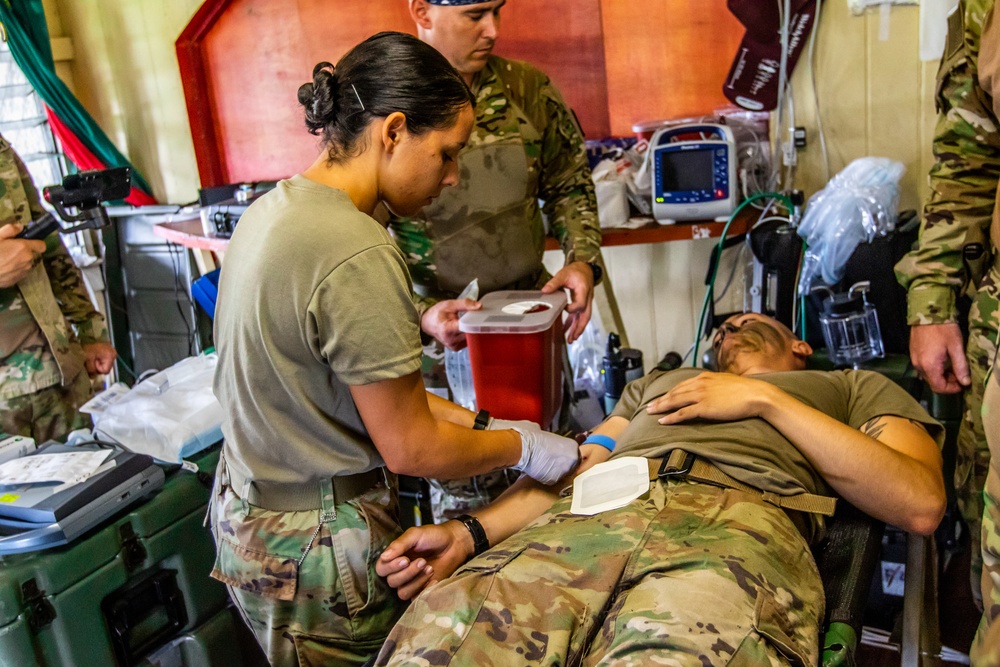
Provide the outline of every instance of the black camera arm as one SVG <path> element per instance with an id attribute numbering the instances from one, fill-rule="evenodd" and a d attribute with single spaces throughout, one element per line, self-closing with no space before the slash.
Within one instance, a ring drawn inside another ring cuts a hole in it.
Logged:
<path id="1" fill-rule="evenodd" d="M 16 238 L 42 240 L 55 231 L 66 234 L 88 229 L 98 229 L 111 223 L 102 203 L 111 200 L 124 199 L 130 192 L 131 170 L 128 166 L 103 170 L 91 170 L 65 176 L 62 185 L 44 187 L 43 193 L 46 200 L 58 213 L 59 217 L 47 212 L 23 230 Z M 78 222 L 78 224 L 66 227 L 60 222 L 60 218 L 66 222 Z"/>

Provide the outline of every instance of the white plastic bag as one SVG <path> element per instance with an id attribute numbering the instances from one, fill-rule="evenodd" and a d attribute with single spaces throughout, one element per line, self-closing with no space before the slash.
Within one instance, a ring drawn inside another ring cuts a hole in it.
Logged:
<path id="1" fill-rule="evenodd" d="M 812 289 L 813 280 L 819 278 L 828 285 L 836 284 L 842 276 L 848 259 L 861 241 L 869 242 L 894 230 L 896 221 L 899 195 L 899 182 L 905 170 L 904 164 L 886 158 L 864 157 L 855 160 L 833 178 L 826 187 L 810 198 L 797 234 L 808 242 L 798 288 L 799 295 L 807 293 Z"/>
<path id="2" fill-rule="evenodd" d="M 630 216 L 627 194 L 628 167 L 623 158 L 609 159 L 603 160 L 596 165 L 592 173 L 598 207 L 598 216 L 601 228 L 613 228 L 625 226 Z"/>
<path id="3" fill-rule="evenodd" d="M 221 440 L 222 434 L 223 408 L 213 393 L 212 386 L 218 355 L 209 354 L 187 358 L 141 382 L 98 411 L 92 412 L 95 435 L 118 442 L 135 452 L 151 455 L 158 460 L 175 463 Z"/>

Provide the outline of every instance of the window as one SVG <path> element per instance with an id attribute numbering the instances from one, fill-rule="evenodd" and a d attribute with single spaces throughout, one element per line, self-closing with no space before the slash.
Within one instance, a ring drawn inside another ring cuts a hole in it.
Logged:
<path id="1" fill-rule="evenodd" d="M 60 183 L 67 172 L 67 161 L 57 146 L 55 138 L 49 126 L 43 103 L 15 62 L 6 42 L 0 40 L 0 133 L 10 142 L 26 165 L 39 192 L 44 186 Z"/>

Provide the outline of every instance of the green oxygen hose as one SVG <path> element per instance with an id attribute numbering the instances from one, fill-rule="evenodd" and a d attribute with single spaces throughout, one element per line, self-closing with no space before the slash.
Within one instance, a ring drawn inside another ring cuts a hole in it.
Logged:
<path id="1" fill-rule="evenodd" d="M 720 262 L 724 243 L 730 226 L 744 208 L 753 202 L 760 199 L 773 199 L 778 200 L 785 204 L 790 213 L 793 209 L 793 204 L 789 196 L 779 193 L 768 192 L 755 194 L 743 201 L 733 212 L 726 223 L 720 235 L 718 244 L 715 249 L 717 256 L 706 291 L 701 310 L 694 347 L 692 367 L 698 367 L 698 355 L 700 343 L 702 338 L 709 305 L 714 297 L 714 286 Z"/>

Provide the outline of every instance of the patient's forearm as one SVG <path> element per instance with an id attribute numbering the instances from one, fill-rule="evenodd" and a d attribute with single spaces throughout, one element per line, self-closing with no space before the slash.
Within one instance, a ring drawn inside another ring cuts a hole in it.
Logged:
<path id="1" fill-rule="evenodd" d="M 559 497 L 559 493 L 567 484 L 571 484 L 574 475 L 569 475 L 565 485 L 561 482 L 551 486 L 545 486 L 526 476 L 522 476 L 493 503 L 475 512 L 487 535 L 491 547 L 498 544 L 544 513 Z"/>

